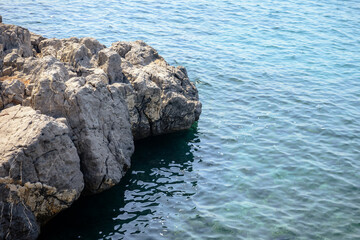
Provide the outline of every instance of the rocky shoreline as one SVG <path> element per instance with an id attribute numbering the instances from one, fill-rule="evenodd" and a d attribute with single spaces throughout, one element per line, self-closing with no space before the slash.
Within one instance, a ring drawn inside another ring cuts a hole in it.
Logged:
<path id="1" fill-rule="evenodd" d="M 131 165 L 130 158 L 134 151 L 134 140 L 172 132 L 189 128 L 200 117 L 201 105 L 196 87 L 190 82 L 185 68 L 171 66 L 151 47 L 142 41 L 128 42 L 115 42 L 108 48 L 92 38 L 47 39 L 19 26 L 4 24 L 0 15 L 0 207 L 1 211 L 0 226 L 0 239 L 36 239 L 40 231 L 40 227 L 62 210 L 68 208 L 81 195 L 98 193 L 110 188 L 119 182 Z"/>

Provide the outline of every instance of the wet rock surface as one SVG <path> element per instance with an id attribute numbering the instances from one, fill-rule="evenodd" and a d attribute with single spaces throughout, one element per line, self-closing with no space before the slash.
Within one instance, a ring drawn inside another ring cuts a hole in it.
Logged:
<path id="1" fill-rule="evenodd" d="M 47 39 L 18 26 L 4 24 L 0 22 L 0 206 L 1 210 L 0 229 L 0 239 L 35 239 L 39 233 L 39 227 L 62 210 L 68 207 L 82 194 L 94 194 L 107 189 L 118 183 L 130 167 L 130 159 L 134 149 L 134 140 L 189 128 L 199 118 L 201 108 L 196 87 L 190 82 L 185 68 L 171 66 L 151 47 L 142 41 L 128 42 L 117 42 L 108 48 L 92 38 Z"/>

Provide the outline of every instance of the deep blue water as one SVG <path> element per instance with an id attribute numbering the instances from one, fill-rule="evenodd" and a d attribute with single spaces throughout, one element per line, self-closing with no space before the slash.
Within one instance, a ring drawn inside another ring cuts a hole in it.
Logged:
<path id="1" fill-rule="evenodd" d="M 109 191 L 79 201 L 74 208 L 66 211 L 44 228 L 42 239 L 280 239 L 360 239 L 360 2 L 356 0 L 226 0 L 222 1 L 188 0 L 98 1 L 0 0 L 0 12 L 5 23 L 18 24 L 47 37 L 93 36 L 108 46 L 116 40 L 144 40 L 156 49 L 170 64 L 186 66 L 191 79 L 197 85 L 203 106 L 202 118 L 188 131 L 138 142 L 131 169 L 122 183 Z"/>

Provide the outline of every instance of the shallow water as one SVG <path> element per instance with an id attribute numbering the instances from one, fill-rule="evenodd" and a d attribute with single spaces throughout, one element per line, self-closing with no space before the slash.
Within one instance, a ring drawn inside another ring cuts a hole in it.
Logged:
<path id="1" fill-rule="evenodd" d="M 17 24 L 48 37 L 93 36 L 106 45 L 118 40 L 143 40 L 155 47 L 170 64 L 186 66 L 191 79 L 197 85 L 203 105 L 201 120 L 188 131 L 143 141 L 137 143 L 132 168 L 122 183 L 109 191 L 79 201 L 74 208 L 67 210 L 43 229 L 42 239 L 318 239 L 360 239 L 360 16 L 360 2 L 356 0 L 306 0 L 192 1 L 151 1 L 58 1 L 39 0 L 29 1 L 0 1 L 0 12 L 5 23 Z"/>

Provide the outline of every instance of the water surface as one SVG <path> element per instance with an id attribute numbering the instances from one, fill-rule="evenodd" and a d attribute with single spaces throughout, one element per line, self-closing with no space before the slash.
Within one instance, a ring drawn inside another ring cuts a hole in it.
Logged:
<path id="1" fill-rule="evenodd" d="M 18 24 L 47 37 L 93 36 L 108 46 L 116 40 L 143 40 L 155 47 L 170 64 L 186 66 L 191 79 L 196 83 L 204 107 L 200 121 L 188 131 L 137 142 L 131 170 L 122 183 L 109 191 L 79 201 L 74 207 L 66 211 L 44 228 L 43 239 L 279 239 L 360 239 L 360 2 L 356 0 L 253 0 L 243 1 L 233 0 L 195 1 L 191 0 L 99 1 L 0 0 L 0 12 L 5 23 Z"/>

